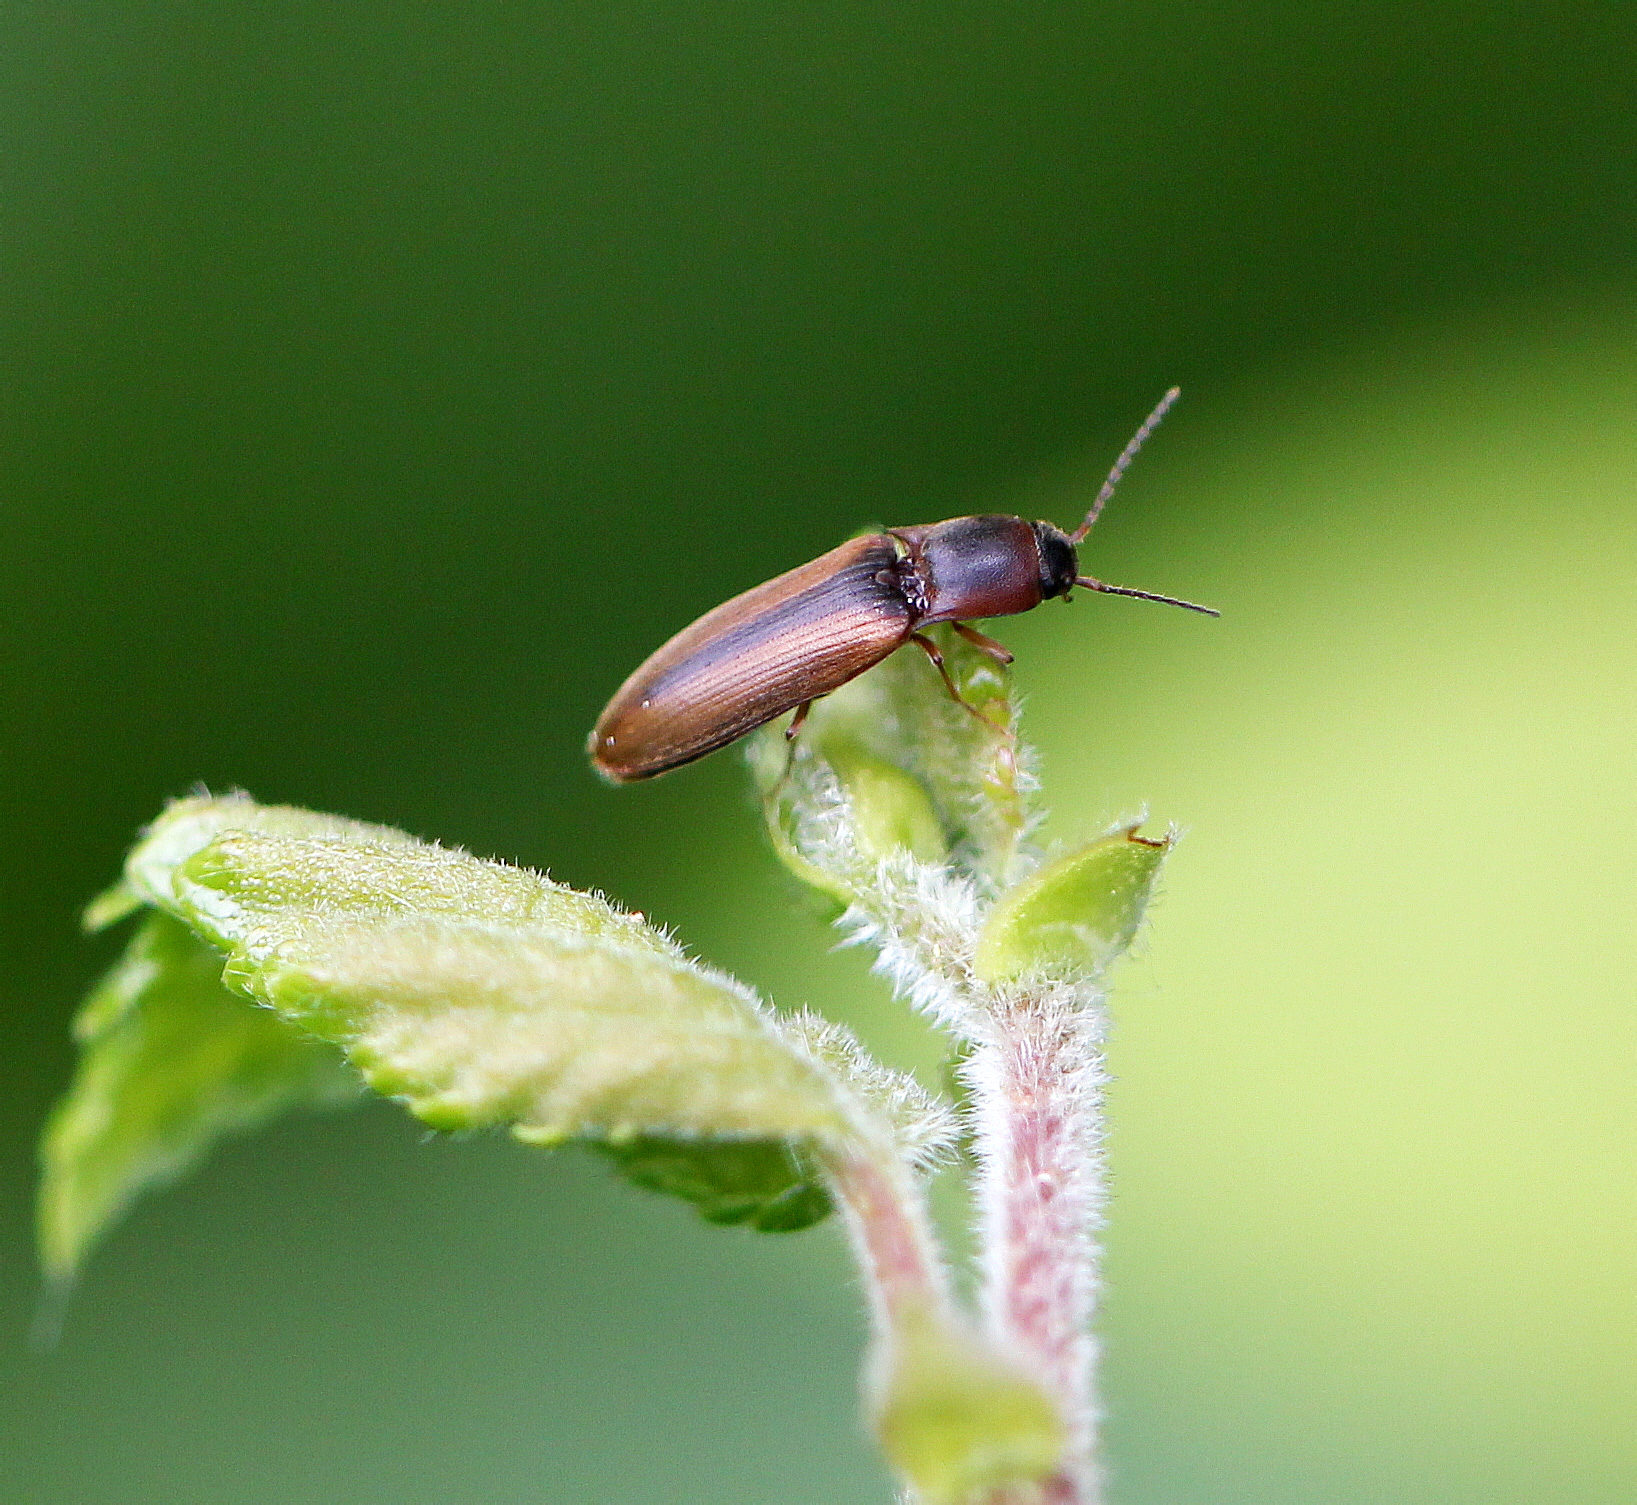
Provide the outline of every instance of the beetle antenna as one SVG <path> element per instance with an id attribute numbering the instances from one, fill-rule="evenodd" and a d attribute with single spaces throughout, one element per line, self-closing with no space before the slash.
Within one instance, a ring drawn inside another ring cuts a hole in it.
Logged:
<path id="1" fill-rule="evenodd" d="M 1172 387 L 1163 397 L 1132 437 L 1114 464 L 1080 527 L 1069 536 L 1070 543 L 1077 545 L 1085 538 L 1115 491 L 1116 487 L 1147 439 L 1158 426 L 1180 395 L 1180 387 Z"/>
<path id="2" fill-rule="evenodd" d="M 1221 613 L 1213 608 L 1181 599 L 1144 591 L 1110 585 L 1090 577 L 1077 577 L 1073 583 L 1084 588 L 1103 593 L 1116 594 L 1179 607 L 1214 617 L 1220 617 Z"/>

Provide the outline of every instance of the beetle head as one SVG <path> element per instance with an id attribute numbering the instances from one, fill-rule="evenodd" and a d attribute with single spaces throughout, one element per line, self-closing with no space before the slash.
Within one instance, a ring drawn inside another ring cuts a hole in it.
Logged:
<path id="1" fill-rule="evenodd" d="M 1068 534 L 1049 522 L 1037 521 L 1030 525 L 1034 531 L 1039 553 L 1039 583 L 1042 600 L 1069 596 L 1075 584 L 1078 573 L 1077 551 Z"/>

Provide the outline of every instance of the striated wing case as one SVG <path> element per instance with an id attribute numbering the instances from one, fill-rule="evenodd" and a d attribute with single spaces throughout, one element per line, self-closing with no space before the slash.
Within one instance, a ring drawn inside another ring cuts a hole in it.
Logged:
<path id="1" fill-rule="evenodd" d="M 782 713 L 834 689 L 880 661 L 906 640 L 915 620 L 892 571 L 898 554 L 892 537 L 879 534 L 854 539 L 715 608 L 662 646 L 629 677 L 601 715 L 587 746 L 596 768 L 611 780 L 626 782 L 660 774 L 726 745 Z"/>

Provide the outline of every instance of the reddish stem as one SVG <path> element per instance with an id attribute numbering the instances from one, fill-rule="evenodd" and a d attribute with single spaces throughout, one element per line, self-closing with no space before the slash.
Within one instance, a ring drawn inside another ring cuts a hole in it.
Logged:
<path id="1" fill-rule="evenodd" d="M 1059 1404 L 1070 1429 L 1069 1463 L 1036 1497 L 1053 1505 L 1092 1505 L 1099 1493 L 1092 1461 L 1095 1408 L 1091 1319 L 1095 1303 L 1103 1184 L 1098 1125 L 1102 1073 L 1100 1011 L 1026 999 L 994 1015 L 993 1034 L 969 1064 L 976 1105 L 980 1233 L 984 1264 L 983 1311 L 995 1340 L 1027 1362 Z"/>
<path id="2" fill-rule="evenodd" d="M 878 1342 L 886 1338 L 907 1314 L 936 1311 L 949 1305 L 949 1282 L 917 1188 L 909 1183 L 907 1174 L 856 1150 L 837 1149 L 823 1156 L 828 1181 L 840 1207 L 866 1279 Z"/>

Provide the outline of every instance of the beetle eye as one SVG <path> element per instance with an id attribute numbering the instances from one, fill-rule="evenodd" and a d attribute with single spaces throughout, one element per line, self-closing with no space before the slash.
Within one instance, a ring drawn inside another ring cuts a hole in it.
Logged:
<path id="1" fill-rule="evenodd" d="M 1038 522 L 1033 525 L 1039 551 L 1040 565 L 1040 590 L 1044 599 L 1059 596 L 1065 599 L 1070 597 L 1078 570 L 1076 551 L 1066 535 L 1050 523 Z"/>

